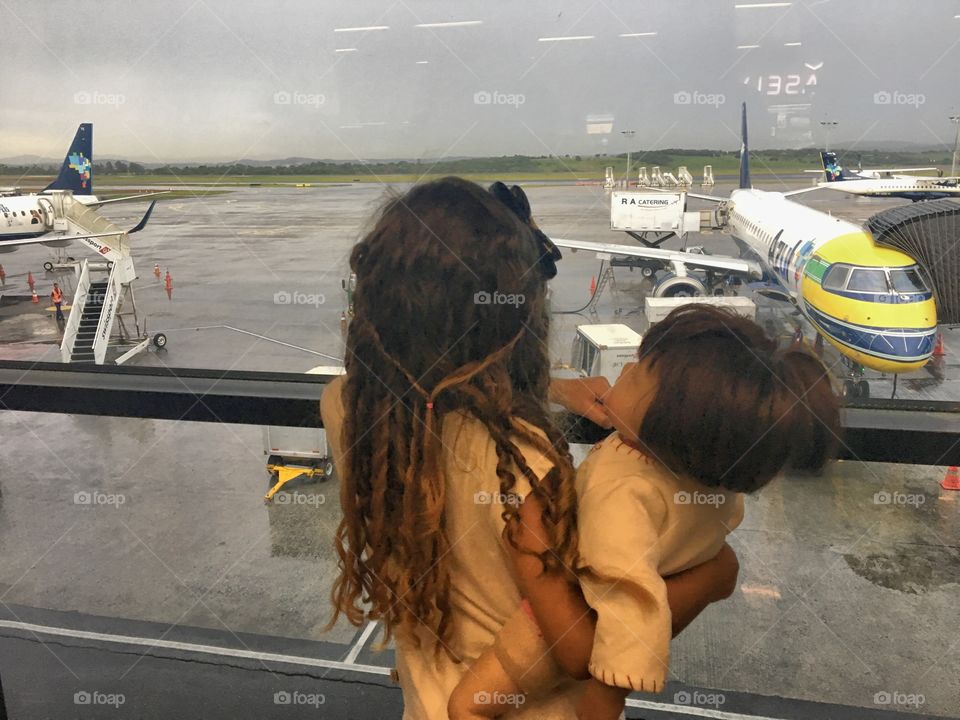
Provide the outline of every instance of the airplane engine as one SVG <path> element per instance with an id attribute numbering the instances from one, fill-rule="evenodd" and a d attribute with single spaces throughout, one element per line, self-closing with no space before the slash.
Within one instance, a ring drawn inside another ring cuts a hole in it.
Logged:
<path id="1" fill-rule="evenodd" d="M 708 295 L 705 285 L 697 278 L 692 276 L 679 276 L 670 271 L 657 281 L 652 293 L 653 297 L 692 297 Z"/>

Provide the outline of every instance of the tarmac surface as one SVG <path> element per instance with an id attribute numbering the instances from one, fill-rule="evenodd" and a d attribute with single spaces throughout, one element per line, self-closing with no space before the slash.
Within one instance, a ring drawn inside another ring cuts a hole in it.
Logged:
<path id="1" fill-rule="evenodd" d="M 400 695 L 388 677 L 392 653 L 372 651 L 379 632 L 340 623 L 325 631 L 336 564 L 331 542 L 338 519 L 338 480 L 292 483 L 283 502 L 262 503 L 268 483 L 260 427 L 9 412 L 0 413 L 4 449 L 0 472 L 0 676 L 10 717 L 400 717 Z M 730 538 L 741 562 L 740 585 L 731 600 L 711 607 L 674 642 L 670 685 L 663 695 L 638 698 L 628 717 L 802 718 L 960 717 L 960 644 L 956 616 L 960 591 L 960 496 L 939 489 L 943 468 L 841 462 L 819 478 L 785 476 L 748 501 L 745 522 Z M 227 195 L 159 204 L 148 229 L 132 237 L 139 280 L 135 299 L 150 331 L 167 333 L 168 348 L 136 357 L 135 364 L 301 372 L 342 357 L 339 320 L 349 251 L 385 192 L 375 185 L 239 189 Z M 57 329 L 44 303 L 19 302 L 30 270 L 43 297 L 56 277 L 71 298 L 70 273 L 43 274 L 48 249 L 28 248 L 3 256 L 8 288 L 0 308 L 0 358 L 57 359 Z M 548 235 L 589 240 L 631 242 L 608 229 L 607 194 L 599 187 L 538 185 L 528 189 L 535 216 Z M 639 274 L 617 269 L 617 292 L 602 296 L 596 316 L 556 315 L 551 346 L 557 362 L 569 361 L 571 335 L 578 323 L 618 321 L 643 329 Z M 584 306 L 599 261 L 589 253 L 567 253 L 551 286 L 554 310 Z M 822 192 L 803 195 L 804 202 L 859 220 L 894 203 L 858 200 Z M 898 397 L 954 397 L 956 368 L 947 362 L 946 380 L 933 385 L 925 371 L 901 380 Z M 791 315 L 765 305 L 760 318 L 776 331 L 791 334 Z M 715 232 L 690 241 L 718 252 L 735 252 L 730 238 Z M 141 206 L 108 207 L 111 219 L 133 226 Z M 155 262 L 174 277 L 171 297 L 151 271 Z"/>

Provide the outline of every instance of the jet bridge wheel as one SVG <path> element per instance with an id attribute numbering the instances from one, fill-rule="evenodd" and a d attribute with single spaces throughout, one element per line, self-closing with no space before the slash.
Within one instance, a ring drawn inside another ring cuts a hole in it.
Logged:
<path id="1" fill-rule="evenodd" d="M 678 276 L 673 273 L 668 273 L 655 286 L 652 293 L 654 297 L 693 297 L 702 296 L 707 294 L 706 288 L 700 280 L 695 277 L 689 276 L 682 277 Z"/>

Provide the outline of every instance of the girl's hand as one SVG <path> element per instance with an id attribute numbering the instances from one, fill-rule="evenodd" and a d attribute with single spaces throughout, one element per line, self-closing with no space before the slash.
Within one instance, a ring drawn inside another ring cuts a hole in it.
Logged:
<path id="1" fill-rule="evenodd" d="M 612 424 L 605 410 L 602 398 L 611 388 L 609 381 L 603 377 L 587 377 L 566 379 L 552 378 L 549 390 L 549 400 L 558 403 L 575 414 L 580 415 L 605 428 L 611 428 Z"/>

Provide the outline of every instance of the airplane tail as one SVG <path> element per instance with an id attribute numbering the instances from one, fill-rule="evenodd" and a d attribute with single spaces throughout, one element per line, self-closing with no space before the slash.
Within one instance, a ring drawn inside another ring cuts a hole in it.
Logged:
<path id="1" fill-rule="evenodd" d="M 749 165 L 749 153 L 747 131 L 747 115 L 746 104 L 745 101 L 742 105 L 741 139 L 742 141 L 740 155 L 740 189 L 748 189 L 752 187 Z"/>
<path id="2" fill-rule="evenodd" d="M 820 154 L 822 165 L 825 175 L 825 181 L 829 183 L 851 179 L 852 176 L 840 165 L 836 153 L 821 150 Z"/>
<path id="3" fill-rule="evenodd" d="M 93 195 L 93 188 L 92 123 L 79 124 L 78 129 L 61 166 L 58 177 L 43 190 L 70 190 L 75 195 Z"/>

